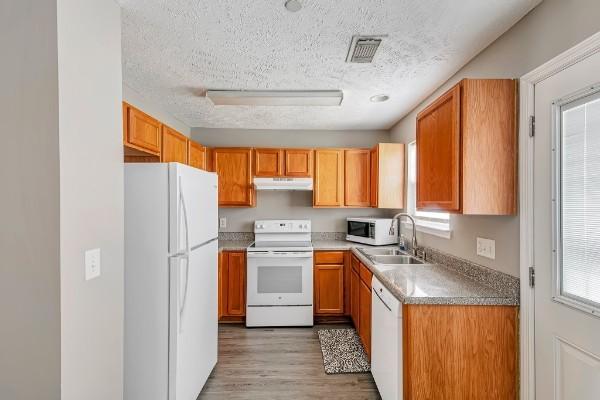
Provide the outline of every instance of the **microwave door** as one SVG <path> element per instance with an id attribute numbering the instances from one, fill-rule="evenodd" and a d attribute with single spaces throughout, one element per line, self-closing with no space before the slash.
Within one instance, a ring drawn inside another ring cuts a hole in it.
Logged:
<path id="1" fill-rule="evenodd" d="M 369 238 L 372 237 L 372 230 L 370 222 L 352 221 L 347 221 L 348 226 L 347 227 L 347 234 L 353 236 L 365 238 Z"/>

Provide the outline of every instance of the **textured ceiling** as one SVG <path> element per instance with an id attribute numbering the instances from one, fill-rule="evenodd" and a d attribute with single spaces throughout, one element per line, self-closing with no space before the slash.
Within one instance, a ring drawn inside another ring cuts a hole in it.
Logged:
<path id="1" fill-rule="evenodd" d="M 124 83 L 158 104 L 191 127 L 273 129 L 388 129 L 468 61 L 528 12 L 539 0 L 300 0 L 304 8 L 293 14 L 284 8 L 284 0 L 118 0 L 122 7 Z M 341 107 L 283 107 L 215 106 L 203 96 L 206 89 L 343 90 L 344 100 Z M 387 34 L 372 64 L 348 64 L 345 60 L 351 39 L 354 34 Z M 389 94 L 390 100 L 384 103 L 371 103 L 368 98 L 379 93 Z"/>

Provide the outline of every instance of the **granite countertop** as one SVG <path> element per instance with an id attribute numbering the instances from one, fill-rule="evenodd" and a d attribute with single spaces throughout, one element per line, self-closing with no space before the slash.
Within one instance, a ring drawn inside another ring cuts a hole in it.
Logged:
<path id="1" fill-rule="evenodd" d="M 353 246 L 352 251 L 373 274 L 397 299 L 406 304 L 435 304 L 458 305 L 519 305 L 518 293 L 513 287 L 502 290 L 489 286 L 470 277 L 449 268 L 441 264 L 418 264 L 398 266 L 386 266 L 376 265 L 356 249 L 365 246 Z"/>
<path id="2" fill-rule="evenodd" d="M 252 239 L 242 239 L 238 240 L 219 240 L 219 251 L 245 251 L 247 247 L 251 245 L 255 241 Z"/>
<path id="3" fill-rule="evenodd" d="M 464 260 L 428 248 L 427 263 L 398 266 L 384 266 L 374 264 L 357 249 L 373 247 L 397 247 L 396 245 L 388 246 L 372 246 L 329 237 L 313 238 L 312 242 L 314 250 L 344 251 L 351 250 L 385 287 L 401 302 L 407 304 L 485 305 L 519 305 L 519 279 Z M 254 242 L 252 237 L 243 234 L 219 239 L 219 251 L 243 251 Z"/>

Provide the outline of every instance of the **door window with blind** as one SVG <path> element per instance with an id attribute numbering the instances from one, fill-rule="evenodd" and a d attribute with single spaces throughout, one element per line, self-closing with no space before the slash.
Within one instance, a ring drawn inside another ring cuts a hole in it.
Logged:
<path id="1" fill-rule="evenodd" d="M 554 143 L 554 247 L 555 252 L 554 285 L 554 300 L 561 302 L 596 315 L 600 315 L 600 90 L 591 88 L 584 92 L 565 100 L 560 100 L 554 103 L 555 128 Z"/>

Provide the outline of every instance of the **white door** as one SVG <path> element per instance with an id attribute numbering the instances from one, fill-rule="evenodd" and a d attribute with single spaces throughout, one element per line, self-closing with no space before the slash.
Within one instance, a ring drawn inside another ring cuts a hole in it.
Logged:
<path id="1" fill-rule="evenodd" d="M 169 400 L 195 400 L 200 392 L 217 361 L 218 311 L 218 293 L 217 261 L 218 245 L 217 241 L 213 241 L 192 251 L 189 255 L 189 265 L 184 257 L 172 257 L 170 276 L 170 323 L 169 346 Z"/>
<path id="2" fill-rule="evenodd" d="M 595 54 L 559 72 L 535 85 L 535 107 L 536 129 L 534 140 L 534 226 L 535 302 L 535 390 L 537 400 L 600 400 L 600 90 L 600 54 Z"/>
<path id="3" fill-rule="evenodd" d="M 218 236 L 218 206 L 217 175 L 178 163 L 169 163 L 169 170 L 170 234 L 169 252 L 174 255 L 188 251 Z"/>

